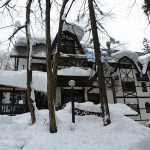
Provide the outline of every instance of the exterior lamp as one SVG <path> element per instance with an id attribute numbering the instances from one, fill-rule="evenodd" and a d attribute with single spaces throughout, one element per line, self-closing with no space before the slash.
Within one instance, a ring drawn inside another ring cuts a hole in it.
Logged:
<path id="1" fill-rule="evenodd" d="M 75 85 L 75 81 L 74 80 L 70 80 L 69 83 L 68 83 L 71 88 L 71 94 L 72 108 L 72 123 L 75 123 L 75 119 L 74 110 L 74 101 L 73 92 L 73 88 Z"/>
<path id="2" fill-rule="evenodd" d="M 73 88 L 75 85 L 75 81 L 74 80 L 70 80 L 69 83 L 68 83 L 71 88 Z"/>

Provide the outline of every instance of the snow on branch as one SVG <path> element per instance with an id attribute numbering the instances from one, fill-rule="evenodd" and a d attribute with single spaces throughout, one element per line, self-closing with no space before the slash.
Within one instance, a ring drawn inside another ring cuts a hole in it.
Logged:
<path id="1" fill-rule="evenodd" d="M 0 7 L 1 8 L 2 8 L 8 5 L 11 0 L 6 0 L 6 2 L 1 6 Z"/>
<path id="2" fill-rule="evenodd" d="M 13 34 L 7 39 L 11 41 L 12 39 L 18 32 L 19 31 L 24 28 L 26 27 L 26 25 L 22 25 L 24 26 L 21 26 L 15 30 L 14 30 Z"/>

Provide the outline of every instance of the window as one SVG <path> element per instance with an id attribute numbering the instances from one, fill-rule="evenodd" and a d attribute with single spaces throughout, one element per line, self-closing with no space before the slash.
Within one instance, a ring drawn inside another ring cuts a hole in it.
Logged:
<path id="1" fill-rule="evenodd" d="M 142 82 L 141 84 L 142 90 L 142 92 L 147 92 L 147 87 L 145 83 L 146 82 Z"/>
<path id="2" fill-rule="evenodd" d="M 122 88 L 124 92 L 130 91 L 134 91 L 135 92 L 136 91 L 135 84 L 134 82 L 122 82 Z"/>
<path id="3" fill-rule="evenodd" d="M 146 113 L 150 113 L 150 103 L 147 102 L 145 103 Z"/>
<path id="4" fill-rule="evenodd" d="M 46 72 L 46 64 L 34 63 L 32 65 L 32 70 L 36 70 Z"/>
<path id="5" fill-rule="evenodd" d="M 68 54 L 75 54 L 75 44 L 73 40 L 62 40 L 62 52 Z"/>
<path id="6" fill-rule="evenodd" d="M 139 113 L 139 105 L 137 104 L 127 104 L 130 108 L 138 113 Z"/>

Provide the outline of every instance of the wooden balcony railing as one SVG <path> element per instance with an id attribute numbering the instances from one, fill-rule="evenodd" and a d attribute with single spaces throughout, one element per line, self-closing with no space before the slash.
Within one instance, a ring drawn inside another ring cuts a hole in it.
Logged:
<path id="1" fill-rule="evenodd" d="M 24 104 L 2 104 L 0 107 L 0 114 L 7 114 L 12 115 L 25 113 L 29 111 L 28 106 Z"/>

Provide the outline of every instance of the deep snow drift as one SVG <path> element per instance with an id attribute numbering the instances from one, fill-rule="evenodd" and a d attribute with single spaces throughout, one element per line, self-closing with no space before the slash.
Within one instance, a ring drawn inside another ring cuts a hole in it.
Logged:
<path id="1" fill-rule="evenodd" d="M 64 109 L 56 112 L 57 118 L 57 122 L 58 132 L 55 134 L 49 134 L 49 127 L 48 110 L 43 110 L 39 111 L 39 116 L 38 120 L 34 125 L 30 125 L 30 117 L 29 113 L 13 116 L 14 117 L 3 115 L 0 116 L 0 150 L 16 150 L 20 149 L 25 150 L 149 150 L 150 146 L 150 129 L 145 127 L 126 117 L 122 113 L 118 108 L 115 104 L 110 106 L 111 118 L 112 123 L 104 128 L 102 118 L 93 115 L 87 116 L 75 116 L 76 123 L 73 125 L 71 122 L 71 103 L 68 103 Z M 86 106 L 90 107 L 91 103 L 85 103 Z M 92 103 L 92 108 L 94 105 Z"/>

